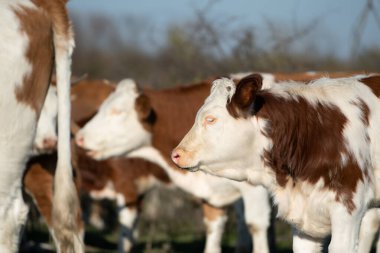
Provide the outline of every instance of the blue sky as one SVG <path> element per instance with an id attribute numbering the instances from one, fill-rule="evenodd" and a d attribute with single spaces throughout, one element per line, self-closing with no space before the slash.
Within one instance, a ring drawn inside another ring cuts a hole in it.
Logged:
<path id="1" fill-rule="evenodd" d="M 257 0 L 220 0 L 215 3 L 208 16 L 219 20 L 234 18 L 234 26 L 249 25 L 259 29 L 264 29 L 266 19 L 294 28 L 300 28 L 319 17 L 318 31 L 323 31 L 315 40 L 319 47 L 329 52 L 333 52 L 342 57 L 348 56 L 352 45 L 353 26 L 358 22 L 359 16 L 364 7 L 365 1 L 360 0 Z M 131 16 L 144 18 L 153 24 L 157 32 L 164 31 L 169 24 L 184 22 L 194 18 L 194 8 L 200 9 L 208 3 L 204 0 L 141 0 L 137 1 L 127 0 L 70 0 L 68 6 L 70 12 L 83 15 L 95 13 L 111 17 L 117 22 L 126 16 Z M 376 45 L 380 48 L 380 30 L 371 14 L 362 38 L 362 47 L 368 47 Z M 380 0 L 374 0 L 377 11 L 380 17 Z"/>

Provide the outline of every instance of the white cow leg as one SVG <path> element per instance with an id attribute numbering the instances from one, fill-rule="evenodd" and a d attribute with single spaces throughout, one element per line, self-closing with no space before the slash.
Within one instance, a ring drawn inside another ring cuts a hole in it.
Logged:
<path id="1" fill-rule="evenodd" d="M 204 213 L 204 224 L 205 222 L 207 232 L 206 237 L 206 243 L 204 253 L 221 253 L 221 248 L 222 236 L 224 231 L 224 227 L 227 221 L 227 217 L 224 209 L 216 208 L 211 206 L 204 202 L 202 206 Z"/>
<path id="2" fill-rule="evenodd" d="M 247 191 L 242 192 L 245 210 L 245 219 L 253 240 L 253 246 L 252 253 L 269 253 L 268 238 L 267 232 L 270 225 L 270 219 L 271 209 L 268 192 L 264 187 L 260 186 L 251 186 L 251 188 Z"/>
<path id="3" fill-rule="evenodd" d="M 331 222 L 331 231 L 332 229 L 331 241 L 329 247 L 329 253 L 342 253 L 340 252 L 354 253 L 358 252 L 359 233 L 360 227 L 361 222 L 365 212 L 365 210 L 354 210 L 350 213 L 348 213 L 347 208 L 340 204 L 331 208 L 330 212 Z"/>
<path id="4" fill-rule="evenodd" d="M 369 253 L 371 249 L 375 236 L 379 229 L 380 223 L 380 210 L 378 209 L 369 209 L 365 214 L 362 221 L 360 231 L 358 252 L 361 253 Z M 379 243 L 379 239 L 377 242 L 377 252 L 380 253 Z"/>
<path id="5" fill-rule="evenodd" d="M 320 253 L 322 249 L 323 244 L 323 240 L 317 240 L 305 235 L 297 230 L 295 228 L 293 231 L 293 252 L 296 253 Z"/>
<path id="6" fill-rule="evenodd" d="M 138 210 L 136 206 L 126 206 L 128 207 L 123 207 L 119 209 L 119 222 L 121 226 L 121 232 L 119 242 L 119 252 L 122 253 L 126 253 L 131 252 L 133 246 L 135 242 L 135 236 L 134 231 L 136 226 L 138 215 Z"/>
<path id="7" fill-rule="evenodd" d="M 28 210 L 29 210 L 22 197 L 21 184 L 21 177 L 18 183 L 18 180 L 14 180 L 14 183 L 10 185 L 9 189 L 4 189 L 4 185 L 2 181 L 0 193 L 0 253 L 14 253 L 18 251 L 19 242 L 22 228 L 26 221 L 27 217 Z M 2 175 L 6 179 L 6 175 Z"/>

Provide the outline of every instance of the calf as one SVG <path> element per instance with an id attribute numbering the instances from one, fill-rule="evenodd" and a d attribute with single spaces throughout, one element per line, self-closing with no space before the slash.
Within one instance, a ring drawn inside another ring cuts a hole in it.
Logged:
<path id="1" fill-rule="evenodd" d="M 145 195 L 151 189 L 159 184 L 168 185 L 170 181 L 166 173 L 156 165 L 145 160 L 139 159 L 110 159 L 99 162 L 87 156 L 83 150 L 73 145 L 73 164 L 81 178 L 82 191 L 86 192 L 94 199 L 109 199 L 116 200 L 118 208 L 119 222 L 121 226 L 121 231 L 119 243 L 119 250 L 122 252 L 130 252 L 135 241 L 134 232 L 138 215 L 140 211 L 139 206 Z M 109 94 L 115 90 L 115 85 L 107 80 L 84 80 L 75 84 L 72 88 L 71 96 L 72 106 L 72 118 L 76 125 L 82 126 L 96 113 L 99 107 Z"/>
<path id="2" fill-rule="evenodd" d="M 0 143 L 1 150 L 0 155 L 2 179 L 0 185 L 0 252 L 17 252 L 20 230 L 26 219 L 27 209 L 21 194 L 23 172 L 33 143 L 38 119 L 49 84 L 49 80 L 53 69 L 53 59 L 55 59 L 57 78 L 59 121 L 59 159 L 55 181 L 53 217 L 53 232 L 59 243 L 58 247 L 61 252 L 74 251 L 78 252 L 82 251 L 82 245 L 78 235 L 79 231 L 75 222 L 78 209 L 78 203 L 72 178 L 70 159 L 69 128 L 69 83 L 71 56 L 74 42 L 70 25 L 65 6 L 66 1 L 56 0 L 9 0 L 0 2 L 1 30 L 0 62 L 2 62 L 0 70 L 0 82 L 2 86 L 0 97 L 1 132 Z"/>
<path id="3" fill-rule="evenodd" d="M 361 220 L 366 210 L 379 195 L 378 183 L 376 179 L 379 172 L 379 150 L 377 138 L 379 134 L 379 94 L 380 76 L 365 78 L 357 77 L 338 79 L 320 79 L 307 86 L 291 82 L 273 85 L 270 89 L 261 89 L 263 78 L 259 75 L 251 75 L 241 80 L 236 87 L 230 79 L 221 79 L 214 81 L 210 94 L 197 114 L 194 125 L 172 154 L 172 159 L 177 165 L 190 171 L 204 171 L 211 174 L 236 180 L 265 185 L 273 195 L 274 201 L 278 206 L 278 215 L 292 224 L 296 228 L 295 238 L 300 246 L 304 246 L 312 252 L 319 252 L 321 247 L 321 239 L 331 233 L 332 237 L 329 247 L 329 252 L 357 252 L 358 237 Z M 294 252 L 305 252 L 303 247 L 294 247 Z"/>
<path id="4" fill-rule="evenodd" d="M 128 79 L 118 84 L 116 91 L 107 98 L 96 115 L 76 136 L 76 141 L 78 145 L 86 149 L 91 157 L 99 160 L 108 158 L 112 156 L 120 156 L 125 154 L 129 157 L 139 157 L 159 164 L 167 173 L 175 185 L 188 192 L 204 200 L 205 222 L 208 231 L 206 243 L 205 252 L 221 252 L 221 245 L 222 233 L 227 219 L 225 208 L 242 196 L 245 204 L 245 216 L 254 240 L 254 252 L 269 252 L 267 240 L 267 229 L 269 225 L 270 207 L 268 196 L 264 188 L 259 186 L 253 187 L 247 184 L 243 184 L 199 173 L 193 174 L 178 170 L 170 161 L 168 154 L 190 125 L 191 119 L 195 113 L 197 107 L 206 96 L 210 86 L 211 81 L 185 87 L 181 87 L 160 91 L 146 90 L 142 93 L 138 90 L 134 82 Z"/>

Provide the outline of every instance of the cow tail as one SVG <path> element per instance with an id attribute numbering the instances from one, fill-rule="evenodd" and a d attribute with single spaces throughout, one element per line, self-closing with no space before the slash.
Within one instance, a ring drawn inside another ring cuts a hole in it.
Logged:
<path id="1" fill-rule="evenodd" d="M 74 36 L 64 3 L 52 15 L 53 25 L 53 37 L 55 53 L 55 62 L 57 81 L 58 103 L 58 158 L 54 181 L 54 190 L 52 218 L 53 228 L 53 235 L 58 247 L 58 252 L 77 253 L 84 252 L 83 241 L 82 239 L 83 235 L 82 227 L 78 224 L 78 218 L 81 214 L 78 196 L 73 179 L 73 172 L 71 162 L 70 139 L 70 88 L 71 66 L 71 57 L 74 46 Z"/>

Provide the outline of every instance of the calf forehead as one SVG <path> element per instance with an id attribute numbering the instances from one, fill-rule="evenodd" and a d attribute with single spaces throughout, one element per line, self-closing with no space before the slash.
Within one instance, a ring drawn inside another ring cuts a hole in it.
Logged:
<path id="1" fill-rule="evenodd" d="M 218 79 L 213 82 L 211 89 L 210 95 L 206 98 L 205 103 L 203 107 L 203 109 L 207 109 L 211 106 L 225 106 L 227 103 L 231 98 L 235 92 L 235 85 L 233 81 L 229 79 L 225 78 L 221 78 L 223 79 Z"/>
<path id="2" fill-rule="evenodd" d="M 100 109 L 102 110 L 116 107 L 120 109 L 129 110 L 134 107 L 136 98 L 137 98 L 139 94 L 136 85 L 134 81 L 129 79 L 125 79 L 127 80 L 123 80 L 118 84 L 116 89 L 114 93 L 113 93 L 105 100 Z"/>

